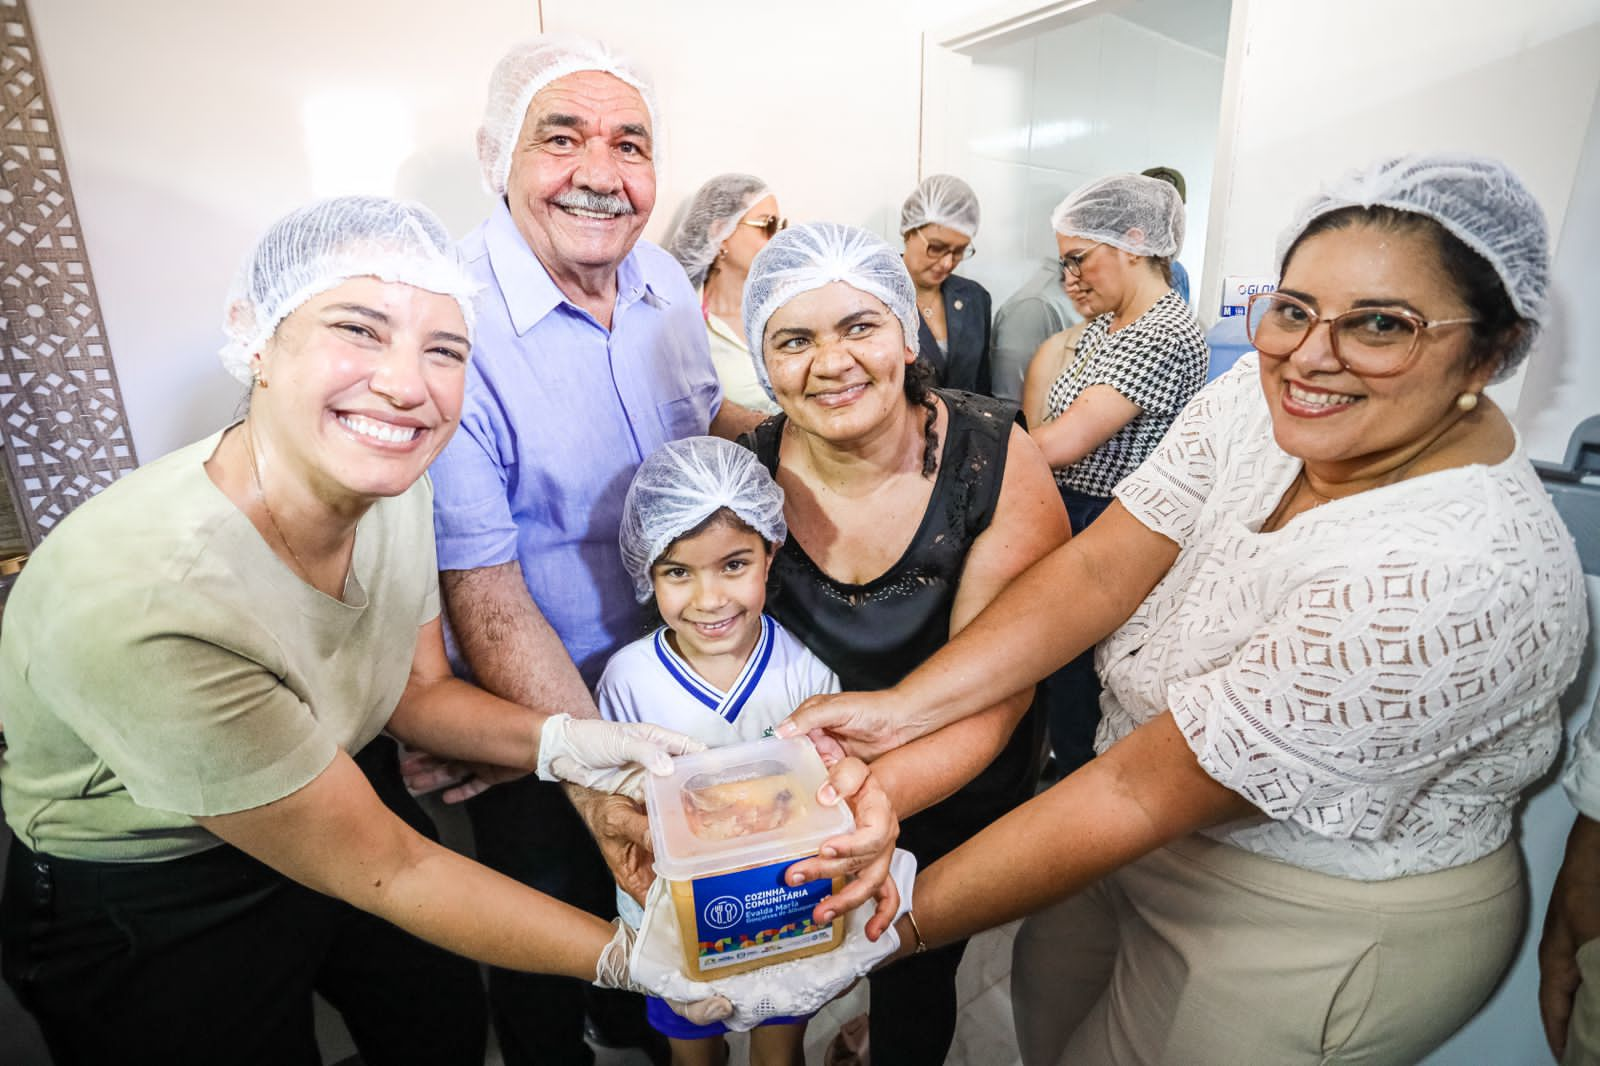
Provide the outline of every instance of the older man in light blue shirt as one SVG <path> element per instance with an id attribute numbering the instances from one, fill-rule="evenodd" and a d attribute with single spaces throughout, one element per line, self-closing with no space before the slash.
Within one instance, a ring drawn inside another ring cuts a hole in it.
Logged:
<path id="1" fill-rule="evenodd" d="M 644 624 L 617 546 L 622 502 L 634 470 L 657 446 L 708 431 L 731 437 L 757 423 L 757 415 L 723 401 L 695 295 L 679 264 L 659 248 L 638 240 L 654 205 L 656 113 L 648 78 L 598 42 L 547 36 L 514 48 L 495 69 L 478 146 L 485 182 L 502 200 L 462 245 L 472 271 L 484 285 L 460 428 L 432 468 L 439 567 L 456 668 L 505 698 L 543 709 L 595 717 L 590 690 L 612 652 L 639 634 Z M 487 788 L 510 774 L 485 768 L 446 798 L 466 798 L 481 861 L 571 903 L 602 913 L 615 904 L 611 880 L 588 838 L 590 824 L 619 882 L 639 894 L 650 880 L 644 816 L 624 798 L 573 790 L 571 806 L 556 786 L 525 778 Z M 583 1040 L 583 1016 L 615 1013 L 574 981 L 494 970 L 489 983 L 495 1024 L 506 1064 L 592 1062 Z"/>

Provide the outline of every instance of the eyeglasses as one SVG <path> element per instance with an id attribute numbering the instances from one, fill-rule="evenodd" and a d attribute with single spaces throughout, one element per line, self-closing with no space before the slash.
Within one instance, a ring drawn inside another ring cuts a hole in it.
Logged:
<path id="1" fill-rule="evenodd" d="M 741 220 L 740 225 L 751 226 L 763 230 L 768 239 L 775 237 L 777 233 L 787 228 L 788 219 L 777 216 L 769 216 L 763 219 Z"/>
<path id="2" fill-rule="evenodd" d="M 1469 317 L 1428 321 L 1405 309 L 1385 307 L 1356 308 L 1325 319 L 1303 301 L 1283 293 L 1269 292 L 1253 294 L 1248 300 L 1245 325 L 1248 338 L 1260 354 L 1275 358 L 1287 358 L 1303 345 L 1317 325 L 1324 321 L 1328 324 L 1333 355 L 1346 370 L 1364 377 L 1387 377 L 1403 373 L 1415 359 L 1424 330 L 1479 321 Z"/>
<path id="3" fill-rule="evenodd" d="M 953 245 L 931 240 L 918 231 L 918 235 L 924 241 L 926 253 L 931 260 L 938 261 L 950 256 L 957 264 L 976 255 L 978 250 L 970 243 L 963 245 Z"/>
<path id="4" fill-rule="evenodd" d="M 1076 278 L 1082 276 L 1082 266 L 1085 259 L 1095 250 L 1104 245 L 1097 243 L 1080 252 L 1062 255 L 1059 260 L 1060 266 L 1064 273 Z"/>

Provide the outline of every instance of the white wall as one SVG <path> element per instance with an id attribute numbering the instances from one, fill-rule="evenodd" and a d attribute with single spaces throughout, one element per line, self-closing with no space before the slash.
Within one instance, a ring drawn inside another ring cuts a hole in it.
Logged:
<path id="1" fill-rule="evenodd" d="M 220 310 L 231 274 L 255 235 L 272 219 L 314 195 L 357 190 L 424 200 L 460 235 L 478 223 L 491 204 L 479 187 L 473 144 L 490 68 L 508 45 L 539 30 L 536 0 L 475 0 L 442 8 L 431 0 L 282 0 L 264 6 L 179 0 L 144 6 L 119 0 L 33 0 L 30 4 L 135 444 L 144 462 L 216 428 L 233 416 L 242 390 L 215 363 Z M 755 5 L 729 0 L 664 5 L 643 0 L 543 0 L 544 27 L 599 35 L 636 56 L 657 78 L 666 136 L 658 205 L 646 235 L 659 239 L 676 207 L 704 178 L 728 169 L 765 175 L 792 219 L 831 217 L 892 233 L 900 202 L 916 182 L 922 23 L 951 19 L 983 5 L 976 0 L 808 0 Z"/>
<path id="2" fill-rule="evenodd" d="M 1103 14 L 963 50 L 970 59 L 963 114 L 948 116 L 962 121 L 959 146 L 938 164 L 974 184 L 985 213 L 977 243 L 982 252 L 960 271 L 989 287 L 998 304 L 1057 250 L 1048 220 L 1052 208 L 1071 190 L 1102 176 L 1169 164 L 1184 174 L 1188 192 L 1187 234 L 1180 258 L 1197 284 L 1203 263 L 1223 68 L 1222 58 L 1116 15 Z"/>

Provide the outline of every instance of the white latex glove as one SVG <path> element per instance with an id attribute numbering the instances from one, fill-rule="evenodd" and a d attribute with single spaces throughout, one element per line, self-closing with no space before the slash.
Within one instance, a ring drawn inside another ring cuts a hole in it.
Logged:
<path id="1" fill-rule="evenodd" d="M 619 918 L 613 921 L 616 931 L 599 956 L 594 984 L 603 988 L 612 988 L 649 994 L 650 990 L 634 982 L 629 975 L 629 957 L 635 941 L 636 933 Z M 693 1001 L 667 1000 L 668 1005 L 677 1013 L 698 1025 L 705 1025 L 726 1018 L 733 1009 L 727 999 L 717 995 L 708 995 Z"/>
<path id="2" fill-rule="evenodd" d="M 566 781 L 599 791 L 622 792 L 637 800 L 643 800 L 641 767 L 660 776 L 671 773 L 671 756 L 703 751 L 705 744 L 661 727 L 639 723 L 617 723 L 594 719 L 575 719 L 566 714 L 549 717 L 541 729 L 536 774 L 543 781 Z"/>
<path id="3" fill-rule="evenodd" d="M 730 1031 L 748 1031 L 771 1017 L 808 1015 L 819 1009 L 900 948 L 893 925 L 874 943 L 863 932 L 877 905 L 874 899 L 845 915 L 844 941 L 832 951 L 706 982 L 692 980 L 682 973 L 683 958 L 677 917 L 664 879 L 658 878 L 645 901 L 645 917 L 628 962 L 629 980 L 649 993 L 669 1001 L 696 1003 L 717 997 L 731 1004 L 731 1013 L 720 1019 Z M 904 849 L 896 849 L 889 872 L 899 891 L 901 904 L 895 919 L 911 909 L 916 859 Z"/>

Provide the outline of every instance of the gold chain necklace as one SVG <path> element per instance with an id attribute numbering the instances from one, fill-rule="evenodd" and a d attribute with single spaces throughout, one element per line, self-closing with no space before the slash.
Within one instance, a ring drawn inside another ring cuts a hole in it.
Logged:
<path id="1" fill-rule="evenodd" d="M 299 557 L 292 544 L 285 535 L 274 514 L 266 497 L 256 450 L 253 443 L 253 435 L 247 420 L 243 427 L 245 434 L 245 442 L 249 456 L 257 495 L 273 530 L 288 551 L 299 575 L 310 584 L 316 584 L 310 574 L 309 569 Z"/>

